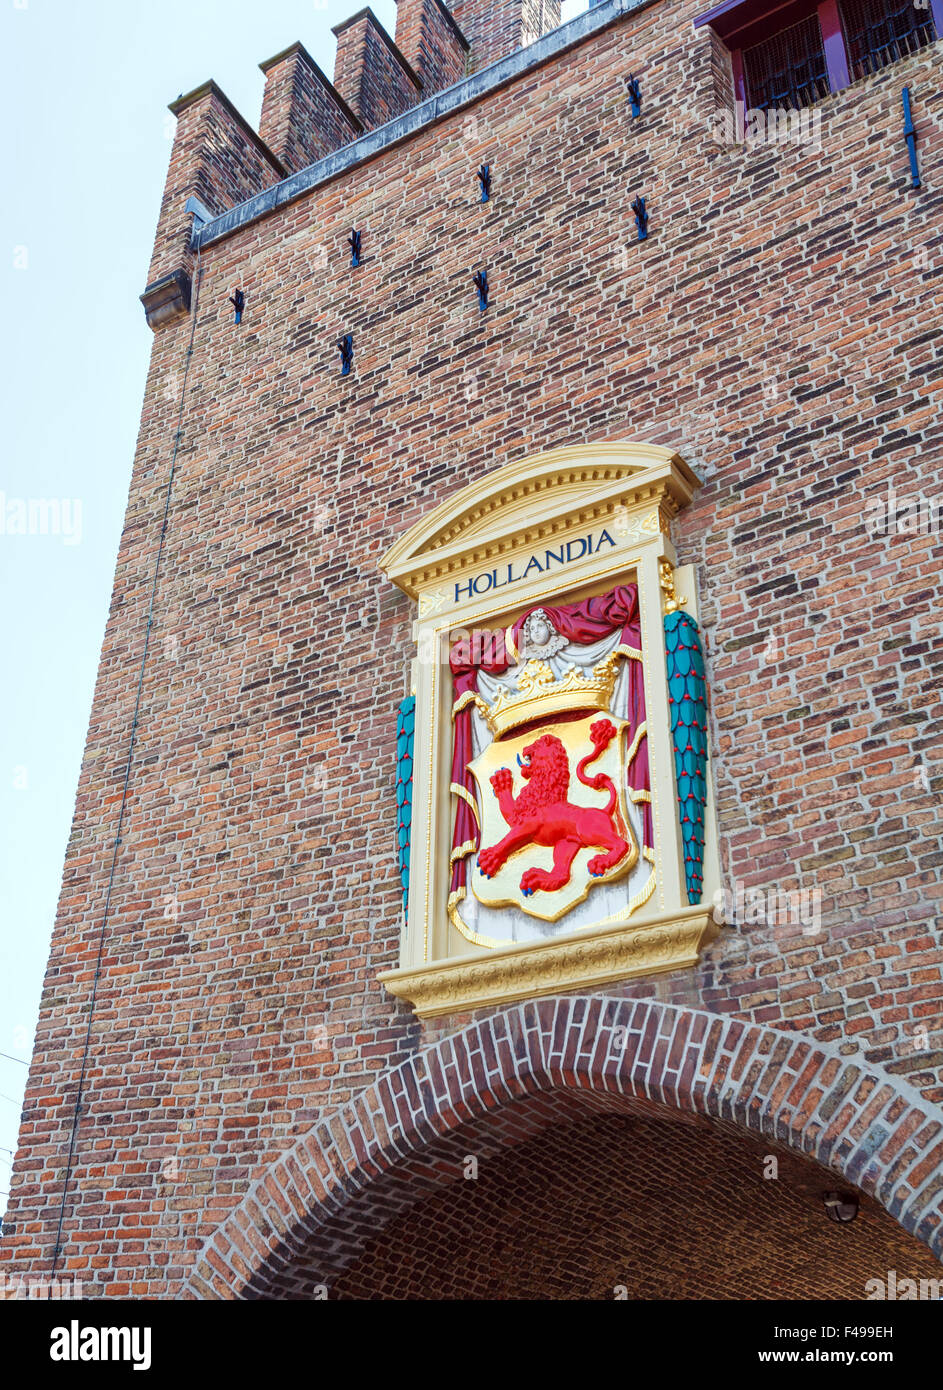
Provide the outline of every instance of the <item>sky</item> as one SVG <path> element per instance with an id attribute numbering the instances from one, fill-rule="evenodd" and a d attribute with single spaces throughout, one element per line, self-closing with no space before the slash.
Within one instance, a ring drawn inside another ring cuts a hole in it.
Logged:
<path id="1" fill-rule="evenodd" d="M 212 77 L 255 128 L 258 124 L 264 80 L 257 64 L 300 39 L 329 76 L 334 68 L 334 25 L 361 7 L 358 0 L 0 0 L 0 49 L 7 58 L 0 95 L 4 141 L 0 222 L 0 363 L 5 429 L 0 451 L 0 617 L 3 647 L 0 701 L 0 1214 L 4 1208 L 23 1095 L 126 501 L 152 335 L 140 306 L 175 125 L 166 104 Z M 378 19 L 393 33 L 396 0 L 370 0 Z M 565 19 L 585 8 L 587 0 L 564 0 Z"/>

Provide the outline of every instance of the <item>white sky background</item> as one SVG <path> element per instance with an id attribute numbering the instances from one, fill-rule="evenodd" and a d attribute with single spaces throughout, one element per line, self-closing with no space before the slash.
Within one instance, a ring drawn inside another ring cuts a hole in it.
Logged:
<path id="1" fill-rule="evenodd" d="M 4 1207 L 35 1025 L 123 518 L 151 341 L 138 296 L 144 288 L 175 123 L 166 103 L 213 77 L 253 127 L 258 125 L 264 79 L 257 65 L 299 38 L 330 77 L 335 44 L 330 28 L 360 8 L 360 0 L 52 0 L 0 0 L 0 48 L 6 59 L 0 91 L 0 126 L 4 133 L 0 245 L 0 378 L 4 393 L 0 475 L 0 609 L 3 681 L 0 685 L 0 1054 L 0 1145 L 0 1213 Z M 8 534 L 12 503 L 55 499 L 72 504 L 71 534 Z M 395 22 L 395 0 L 371 0 L 376 15 L 392 34 Z M 564 0 L 564 20 L 586 9 L 586 0 Z"/>

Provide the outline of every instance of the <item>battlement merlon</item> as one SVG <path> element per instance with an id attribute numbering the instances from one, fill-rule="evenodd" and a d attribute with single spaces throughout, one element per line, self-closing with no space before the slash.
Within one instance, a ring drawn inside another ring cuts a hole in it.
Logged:
<path id="1" fill-rule="evenodd" d="M 470 45 L 469 72 L 476 72 L 507 56 L 516 50 L 529 45 L 560 25 L 561 15 L 561 0 L 456 0 L 451 7 L 455 19 Z"/>
<path id="2" fill-rule="evenodd" d="M 385 123 L 417 103 L 423 90 L 422 81 L 369 7 L 365 7 L 332 29 L 337 41 L 334 74 L 334 85 L 353 110 L 365 128 L 369 130 Z"/>
<path id="3" fill-rule="evenodd" d="M 153 293 L 172 279 L 188 286 L 192 271 L 193 252 L 192 241 L 193 217 L 186 204 L 194 197 L 211 213 L 220 213 L 281 182 L 289 171 L 246 121 L 212 79 L 169 105 L 177 123 L 147 283 L 142 299 L 151 328 L 162 326 L 189 311 L 189 291 L 180 294 L 176 312 L 163 296 L 157 313 Z"/>
<path id="4" fill-rule="evenodd" d="M 441 0 L 397 0 L 396 33 L 397 47 L 421 79 L 424 94 L 428 96 L 444 89 L 465 76 L 470 62 L 470 45 L 452 13 Z"/>
<path id="5" fill-rule="evenodd" d="M 260 123 L 260 136 L 290 173 L 307 167 L 331 152 L 348 144 L 364 130 L 363 124 L 301 43 L 297 42 L 258 65 L 266 77 Z"/>

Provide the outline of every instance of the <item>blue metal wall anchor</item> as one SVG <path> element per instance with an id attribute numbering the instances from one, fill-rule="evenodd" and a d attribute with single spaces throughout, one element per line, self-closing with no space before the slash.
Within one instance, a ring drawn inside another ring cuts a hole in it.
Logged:
<path id="1" fill-rule="evenodd" d="M 362 232 L 353 228 L 350 237 L 346 240 L 351 250 L 351 267 L 357 267 L 361 265 Z"/>
<path id="2" fill-rule="evenodd" d="M 341 374 L 345 375 L 349 374 L 353 359 L 353 336 L 349 334 L 338 340 L 338 346 L 341 356 Z"/>
<path id="3" fill-rule="evenodd" d="M 484 312 L 487 308 L 489 299 L 489 290 L 487 270 L 477 271 L 474 277 L 474 281 L 478 294 L 480 312 Z"/>
<path id="4" fill-rule="evenodd" d="M 480 202 L 484 203 L 490 200 L 492 178 L 489 164 L 482 164 L 477 171 L 477 177 L 480 183 L 481 191 Z"/>
<path id="5" fill-rule="evenodd" d="M 649 217 L 646 207 L 644 198 L 638 194 L 631 205 L 631 209 L 635 217 L 637 228 L 639 241 L 647 238 L 648 232 L 648 223 Z"/>
<path id="6" fill-rule="evenodd" d="M 631 105 L 631 114 L 634 119 L 640 116 L 641 100 L 641 94 L 639 80 L 631 75 L 626 83 Z"/>
<path id="7" fill-rule="evenodd" d="M 917 159 L 916 146 L 916 130 L 912 115 L 909 88 L 905 87 L 902 91 L 902 96 L 904 115 L 904 136 L 907 144 L 912 182 L 912 188 L 917 189 L 921 187 L 921 181 Z"/>

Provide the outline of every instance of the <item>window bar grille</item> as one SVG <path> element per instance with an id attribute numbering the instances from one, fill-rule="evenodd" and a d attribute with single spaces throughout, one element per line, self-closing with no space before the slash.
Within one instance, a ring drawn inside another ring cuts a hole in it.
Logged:
<path id="1" fill-rule="evenodd" d="M 751 108 L 765 111 L 773 108 L 802 109 L 813 105 L 829 93 L 827 66 L 818 15 L 814 15 L 756 46 L 745 50 L 743 57 L 747 91 Z"/>
<path id="2" fill-rule="evenodd" d="M 930 7 L 919 8 L 912 0 L 841 0 L 840 9 L 849 51 L 853 79 L 864 77 L 906 57 L 934 41 L 938 34 Z"/>

